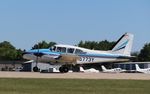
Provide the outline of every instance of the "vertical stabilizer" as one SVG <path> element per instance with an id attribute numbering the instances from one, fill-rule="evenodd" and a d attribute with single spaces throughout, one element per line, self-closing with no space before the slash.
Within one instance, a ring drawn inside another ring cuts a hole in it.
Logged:
<path id="1" fill-rule="evenodd" d="M 107 71 L 107 69 L 102 65 L 101 67 L 103 71 Z"/>
<path id="2" fill-rule="evenodd" d="M 112 50 L 112 53 L 121 54 L 128 56 L 131 56 L 131 52 L 133 41 L 134 35 L 129 33 L 126 33 L 123 35 L 122 36 L 116 43 Z"/>
<path id="3" fill-rule="evenodd" d="M 136 65 L 135 63 L 136 71 L 140 71 L 140 68 L 137 63 Z"/>
<path id="4" fill-rule="evenodd" d="M 84 72 L 83 66 L 82 68 L 80 65 L 80 72 Z"/>

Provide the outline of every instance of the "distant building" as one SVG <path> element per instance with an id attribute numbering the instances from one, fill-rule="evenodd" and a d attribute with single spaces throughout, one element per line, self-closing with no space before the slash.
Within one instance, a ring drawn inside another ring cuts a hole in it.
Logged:
<path id="1" fill-rule="evenodd" d="M 39 71 L 51 71 L 52 73 L 54 67 L 55 68 L 56 68 L 58 71 L 60 66 L 58 65 L 51 65 L 47 63 L 39 63 L 41 62 L 37 63 L 37 66 L 39 69 Z M 36 66 L 36 62 L 35 62 L 31 60 L 31 61 L 24 62 L 22 65 L 23 69 L 21 70 L 24 71 L 33 72 L 33 67 L 35 67 Z"/>
<path id="2" fill-rule="evenodd" d="M 14 69 L 16 69 L 20 67 L 22 67 L 22 63 L 25 61 L 0 61 L 0 71 L 14 71 Z"/>

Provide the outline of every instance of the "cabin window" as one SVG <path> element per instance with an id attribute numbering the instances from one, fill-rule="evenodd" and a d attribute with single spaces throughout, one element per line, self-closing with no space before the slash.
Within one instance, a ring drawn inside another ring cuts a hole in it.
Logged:
<path id="1" fill-rule="evenodd" d="M 74 49 L 72 48 L 68 48 L 67 53 L 74 53 Z"/>
<path id="2" fill-rule="evenodd" d="M 57 47 L 57 52 L 61 52 L 66 53 L 66 48 L 64 47 Z"/>
<path id="3" fill-rule="evenodd" d="M 83 54 L 84 52 L 82 50 L 76 49 L 75 54 Z"/>

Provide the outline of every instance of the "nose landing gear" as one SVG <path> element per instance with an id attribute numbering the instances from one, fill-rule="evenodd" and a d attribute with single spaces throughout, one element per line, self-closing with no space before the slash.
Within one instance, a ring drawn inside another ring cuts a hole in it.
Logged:
<path id="1" fill-rule="evenodd" d="M 34 68 L 33 66 L 33 71 L 36 72 L 40 71 L 39 70 L 39 69 L 36 65 Z"/>

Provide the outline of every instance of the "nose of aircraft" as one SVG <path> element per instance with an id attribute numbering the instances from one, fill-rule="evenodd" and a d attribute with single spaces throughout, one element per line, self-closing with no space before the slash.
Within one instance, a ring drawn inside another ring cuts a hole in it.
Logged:
<path id="1" fill-rule="evenodd" d="M 51 51 L 45 49 L 42 49 L 38 50 L 30 50 L 26 52 L 23 53 L 23 58 L 29 60 L 37 60 L 37 56 L 39 59 L 39 61 L 47 62 L 48 61 L 55 60 L 56 57 L 57 59 L 60 55 L 60 53 L 51 52 Z"/>
<path id="2" fill-rule="evenodd" d="M 39 57 L 43 57 L 41 56 L 46 55 L 44 54 L 51 51 L 48 49 L 33 49 L 35 50 L 30 50 L 23 53 L 22 55 L 24 59 L 31 60 L 36 60 L 38 56 Z"/>

